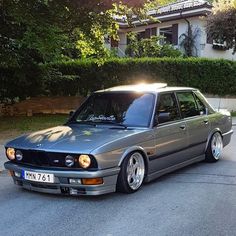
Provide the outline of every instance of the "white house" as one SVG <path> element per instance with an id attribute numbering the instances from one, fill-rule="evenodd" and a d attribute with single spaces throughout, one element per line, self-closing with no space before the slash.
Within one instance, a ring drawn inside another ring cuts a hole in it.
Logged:
<path id="1" fill-rule="evenodd" d="M 153 18 L 159 20 L 158 24 L 148 20 L 140 22 L 138 19 L 134 19 L 133 23 L 136 27 L 130 27 L 127 23 L 124 17 L 115 18 L 119 24 L 119 30 L 118 34 L 120 39 L 119 41 L 112 40 L 107 40 L 106 46 L 111 49 L 113 48 L 117 50 L 119 56 L 124 56 L 127 43 L 127 33 L 132 31 L 138 33 L 138 38 L 148 38 L 154 35 L 161 35 L 165 36 L 167 42 L 182 50 L 180 46 L 181 38 L 182 34 L 187 32 L 188 26 L 187 20 L 192 26 L 193 31 L 197 34 L 195 48 L 195 56 L 211 58 L 222 58 L 232 60 L 236 60 L 236 53 L 234 56 L 231 49 L 226 49 L 223 44 L 220 44 L 215 42 L 207 36 L 206 29 L 206 17 L 212 12 L 212 7 L 207 0 L 181 0 L 174 3 L 163 6 L 156 10 L 149 11 L 149 15 Z"/>

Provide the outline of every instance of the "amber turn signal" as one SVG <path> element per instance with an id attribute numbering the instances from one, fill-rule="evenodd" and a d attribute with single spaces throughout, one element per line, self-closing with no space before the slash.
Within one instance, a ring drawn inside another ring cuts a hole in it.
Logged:
<path id="1" fill-rule="evenodd" d="M 82 184 L 85 185 L 98 185 L 103 184 L 103 178 L 91 178 L 89 179 L 82 179 Z"/>

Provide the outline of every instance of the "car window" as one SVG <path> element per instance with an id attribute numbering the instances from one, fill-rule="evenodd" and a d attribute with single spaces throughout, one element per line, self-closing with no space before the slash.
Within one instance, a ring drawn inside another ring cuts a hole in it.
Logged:
<path id="1" fill-rule="evenodd" d="M 101 123 L 99 124 L 111 122 L 125 125 L 130 126 L 136 126 L 145 127 L 149 126 L 153 110 L 155 95 L 147 93 L 125 92 L 120 92 L 118 93 L 95 93 L 83 104 L 82 108 L 77 111 L 74 119 L 78 122 L 87 121 Z"/>
<path id="2" fill-rule="evenodd" d="M 178 92 L 177 95 L 180 107 L 181 112 L 184 118 L 195 116 L 199 115 L 200 113 L 196 102 L 192 92 Z"/>
<path id="3" fill-rule="evenodd" d="M 196 95 L 195 93 L 195 98 L 198 108 L 198 109 L 201 115 L 202 114 L 206 114 L 206 108 L 202 101 L 196 96 Z"/>
<path id="4" fill-rule="evenodd" d="M 160 94 L 159 96 L 158 103 L 156 111 L 156 114 L 158 121 L 159 124 L 180 119 L 180 115 L 176 99 L 174 93 L 167 93 L 163 94 Z M 166 114 L 164 113 L 169 113 L 169 119 L 158 119 L 162 114 Z"/>
<path id="5" fill-rule="evenodd" d="M 215 113 L 214 109 L 213 109 L 204 96 L 198 91 L 194 91 L 195 96 L 201 100 L 201 101 L 208 110 L 208 114 L 212 114 Z"/>

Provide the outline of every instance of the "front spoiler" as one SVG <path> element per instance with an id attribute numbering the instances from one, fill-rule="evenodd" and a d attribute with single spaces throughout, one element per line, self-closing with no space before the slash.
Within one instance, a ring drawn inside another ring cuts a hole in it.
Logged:
<path id="1" fill-rule="evenodd" d="M 43 173 L 54 174 L 54 183 L 48 183 L 36 182 L 23 179 L 23 177 L 17 177 L 14 175 L 12 176 L 15 184 L 19 185 L 26 189 L 46 193 L 59 194 L 82 195 L 99 195 L 114 192 L 116 191 L 116 185 L 118 174 L 120 170 L 120 167 L 111 168 L 103 170 L 93 171 L 59 170 L 52 170 L 34 167 L 30 167 L 16 164 L 9 161 L 4 164 L 6 169 L 15 172 L 22 173 L 23 170 L 35 172 L 39 172 Z M 91 185 L 73 184 L 69 184 L 68 178 L 75 178 L 79 179 L 84 178 L 97 178 L 99 177 L 103 178 L 103 184 L 99 185 Z"/>

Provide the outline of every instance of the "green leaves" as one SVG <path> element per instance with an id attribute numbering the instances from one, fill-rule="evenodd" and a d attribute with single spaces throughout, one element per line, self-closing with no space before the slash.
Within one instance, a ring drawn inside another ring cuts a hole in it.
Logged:
<path id="1" fill-rule="evenodd" d="M 207 24 L 207 29 L 208 35 L 216 41 L 225 44 L 225 48 L 228 49 L 232 48 L 234 54 L 236 51 L 236 26 L 235 28 L 236 22 L 236 4 L 235 0 L 231 0 L 227 2 L 223 1 L 224 0 L 214 1 L 213 13 L 212 15 L 208 17 Z"/>
<path id="2" fill-rule="evenodd" d="M 21 66 L 26 63 L 44 63 L 61 60 L 66 58 L 69 59 L 86 58 L 90 57 L 97 58 L 102 58 L 107 57 L 108 53 L 104 45 L 104 36 L 109 35 L 116 38 L 118 26 L 114 18 L 114 14 L 127 14 L 126 10 L 137 13 L 145 12 L 145 8 L 142 7 L 146 1 L 142 0 L 131 0 L 127 1 L 109 0 L 102 0 L 98 1 L 90 0 L 33 0 L 1 0 L 0 5 L 0 23 L 1 27 L 0 42 L 0 65 L 9 66 Z"/>
<path id="3" fill-rule="evenodd" d="M 132 33 L 128 33 L 129 43 L 125 51 L 127 56 L 132 57 L 139 57 L 137 58 L 146 57 L 179 57 L 182 55 L 180 51 L 176 49 L 172 46 L 167 44 L 162 45 L 158 42 L 164 37 L 160 36 L 152 36 L 151 38 L 147 38 L 139 40 L 138 41 L 137 34 L 130 32 Z"/>
<path id="4" fill-rule="evenodd" d="M 222 60 L 214 60 L 198 58 L 125 58 L 121 59 L 117 58 L 104 61 L 103 64 L 98 64 L 96 60 L 78 60 L 54 63 L 47 64 L 40 66 L 26 66 L 23 68 L 0 68 L 0 101 L 12 100 L 41 95 L 63 95 L 67 96 L 80 95 L 86 96 L 93 91 L 118 85 L 136 83 L 143 81 L 148 82 L 167 82 L 169 86 L 186 86 L 199 88 L 203 93 L 222 95 L 236 95 L 236 63 L 232 61 Z"/>

